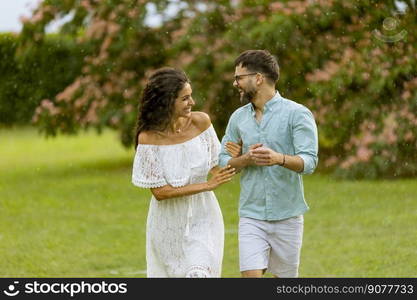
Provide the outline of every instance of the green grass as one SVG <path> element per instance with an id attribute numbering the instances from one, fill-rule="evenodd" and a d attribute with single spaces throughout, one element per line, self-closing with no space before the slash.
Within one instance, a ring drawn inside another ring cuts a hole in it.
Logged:
<path id="1" fill-rule="evenodd" d="M 59 137 L 55 139 L 45 139 L 37 135 L 33 129 L 18 129 L 0 130 L 0 277 L 145 277 L 145 227 L 150 191 L 135 188 L 130 182 L 133 151 L 122 149 L 115 133 L 107 130 L 101 137 L 91 132 L 74 137 Z M 300 277 L 417 277 L 417 179 L 390 181 L 337 181 L 327 176 L 312 175 L 304 177 L 306 198 L 311 208 L 305 215 L 305 224 L 300 273 Z M 237 233 L 237 206 L 239 189 L 238 180 L 215 190 L 220 203 L 225 221 L 226 235 L 223 268 L 223 277 L 239 277 Z"/>

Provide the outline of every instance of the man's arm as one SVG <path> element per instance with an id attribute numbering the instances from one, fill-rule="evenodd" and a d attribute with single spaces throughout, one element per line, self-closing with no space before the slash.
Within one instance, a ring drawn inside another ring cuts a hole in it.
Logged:
<path id="1" fill-rule="evenodd" d="M 318 159 L 317 153 L 318 151 L 318 141 L 317 128 L 312 113 L 306 108 L 304 106 L 302 110 L 294 112 L 294 116 L 292 125 L 293 133 L 293 140 L 295 152 L 295 155 L 289 155 L 273 151 L 272 149 L 261 147 L 252 150 L 249 154 L 256 165 L 263 166 L 279 165 L 296 172 L 303 174 L 312 174 L 317 165 Z"/>
<path id="2" fill-rule="evenodd" d="M 310 110 L 303 106 L 301 110 L 294 112 L 295 114 L 293 118 L 293 141 L 295 152 L 295 154 L 303 160 L 304 164 L 301 174 L 312 174 L 317 166 L 318 162 L 318 136 L 317 127 L 315 122 L 314 117 Z"/>
<path id="3" fill-rule="evenodd" d="M 249 152 L 249 156 L 253 159 L 255 165 L 262 166 L 267 166 L 278 165 L 286 168 L 296 172 L 302 172 L 304 169 L 304 163 L 303 159 L 299 156 L 295 155 L 294 156 L 276 152 L 272 149 L 263 147 L 256 148 Z"/>
<path id="4" fill-rule="evenodd" d="M 263 145 L 261 144 L 250 145 L 248 152 L 237 157 L 232 157 L 232 156 L 227 149 L 226 144 L 230 142 L 235 143 L 237 147 L 238 145 L 242 144 L 242 140 L 237 127 L 238 117 L 235 112 L 230 118 L 226 129 L 224 137 L 222 138 L 220 155 L 219 156 L 219 165 L 222 166 L 230 165 L 237 171 L 235 172 L 240 172 L 244 168 L 250 165 L 254 165 L 255 163 L 253 159 L 250 155 L 250 151 L 259 147 Z"/>
<path id="5" fill-rule="evenodd" d="M 245 153 L 240 156 L 233 158 L 230 159 L 228 163 L 230 165 L 236 169 L 236 172 L 239 172 L 244 168 L 251 165 L 255 165 L 256 163 L 252 154 L 252 151 L 262 146 L 262 144 L 255 144 L 250 146 L 248 152 Z"/>

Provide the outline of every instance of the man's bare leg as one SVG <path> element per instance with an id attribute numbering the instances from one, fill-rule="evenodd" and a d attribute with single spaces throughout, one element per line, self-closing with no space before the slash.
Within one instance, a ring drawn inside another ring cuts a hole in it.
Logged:
<path id="1" fill-rule="evenodd" d="M 241 272 L 241 274 L 243 278 L 262 278 L 265 271 L 266 270 L 259 269 L 261 270 L 249 270 Z"/>

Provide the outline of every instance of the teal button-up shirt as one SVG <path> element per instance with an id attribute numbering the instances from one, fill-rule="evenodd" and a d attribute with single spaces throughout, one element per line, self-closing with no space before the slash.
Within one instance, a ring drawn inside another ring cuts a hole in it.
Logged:
<path id="1" fill-rule="evenodd" d="M 318 164 L 318 137 L 316 124 L 312 113 L 305 106 L 284 98 L 277 92 L 274 97 L 265 104 L 263 116 L 260 122 L 256 122 L 254 106 L 250 103 L 237 109 L 231 116 L 222 140 L 221 151 L 219 158 L 219 164 L 224 167 L 231 158 L 225 148 L 225 143 L 229 141 L 238 143 L 240 139 L 243 143 L 242 153 L 246 153 L 250 145 L 261 143 L 275 151 L 285 154 L 300 156 L 304 162 L 304 171 L 298 173 L 277 165 L 271 166 L 248 166 L 242 169 L 240 182 L 241 190 L 240 194 L 239 213 L 240 217 L 247 217 L 267 221 L 280 220 L 300 215 L 307 211 L 308 207 L 304 197 L 302 174 L 312 174 Z"/>

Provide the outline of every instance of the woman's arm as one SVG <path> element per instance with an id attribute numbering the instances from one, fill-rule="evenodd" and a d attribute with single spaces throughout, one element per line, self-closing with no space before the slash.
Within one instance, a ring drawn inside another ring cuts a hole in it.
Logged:
<path id="1" fill-rule="evenodd" d="M 152 193 L 157 200 L 164 200 L 178 197 L 191 195 L 207 191 L 213 190 L 219 186 L 231 180 L 234 175 L 236 174 L 235 169 L 230 166 L 226 166 L 226 167 L 218 169 L 213 175 L 211 179 L 206 182 L 202 183 L 190 184 L 180 187 L 174 187 L 170 185 L 166 185 L 161 187 L 151 189 Z"/>
<path id="2" fill-rule="evenodd" d="M 178 197 L 191 195 L 207 191 L 211 190 L 210 189 L 207 181 L 203 183 L 193 184 L 189 184 L 185 186 L 179 187 L 174 187 L 170 185 L 166 185 L 162 187 L 156 188 L 152 188 L 151 191 L 154 196 L 157 200 L 166 200 L 166 199 Z"/>

